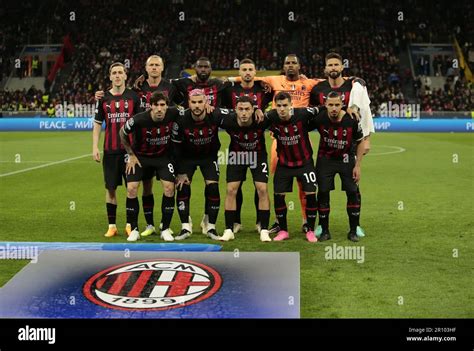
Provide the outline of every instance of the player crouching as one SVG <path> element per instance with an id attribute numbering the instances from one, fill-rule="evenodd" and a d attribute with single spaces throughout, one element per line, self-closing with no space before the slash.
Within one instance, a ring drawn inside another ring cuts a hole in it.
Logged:
<path id="1" fill-rule="evenodd" d="M 128 162 L 126 166 L 127 182 L 127 219 L 131 224 L 132 230 L 127 241 L 137 241 L 140 237 L 138 229 L 138 220 L 139 204 L 137 196 L 139 182 L 145 179 L 151 179 L 156 174 L 157 179 L 161 181 L 163 187 L 162 210 L 162 221 L 161 238 L 166 241 L 173 241 L 174 237 L 169 227 L 174 211 L 175 176 L 170 147 L 172 126 L 179 113 L 176 108 L 168 108 L 168 98 L 161 92 L 155 92 L 150 99 L 150 110 L 137 114 L 120 129 L 120 138 L 129 156 Z M 133 148 L 129 142 L 128 137 L 131 133 L 133 137 Z M 155 230 L 142 233 L 142 237 L 152 234 Z"/>
<path id="2" fill-rule="evenodd" d="M 271 241 L 269 234 L 268 228 L 270 213 L 270 204 L 267 186 L 268 178 L 268 171 L 267 154 L 265 144 L 265 135 L 266 123 L 256 123 L 254 116 L 254 100 L 248 96 L 242 96 L 238 100 L 235 111 L 230 110 L 227 117 L 222 119 L 221 127 L 226 130 L 230 136 L 229 157 L 227 161 L 227 189 L 225 203 L 225 219 L 226 229 L 219 240 L 224 241 L 234 240 L 234 225 L 236 221 L 237 203 L 236 199 L 238 191 L 242 183 L 246 178 L 247 169 L 250 168 L 255 186 L 258 194 L 258 218 L 261 226 L 260 233 L 260 240 L 264 242 Z"/>

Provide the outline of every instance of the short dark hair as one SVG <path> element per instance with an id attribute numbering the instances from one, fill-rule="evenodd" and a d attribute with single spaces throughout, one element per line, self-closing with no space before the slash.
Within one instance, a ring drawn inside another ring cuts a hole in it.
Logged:
<path id="1" fill-rule="evenodd" d="M 326 100 L 330 98 L 337 98 L 341 100 L 342 102 L 342 96 L 338 92 L 332 91 L 330 92 L 329 92 L 326 98 Z"/>
<path id="2" fill-rule="evenodd" d="M 296 58 L 298 63 L 300 63 L 299 57 L 295 54 L 293 53 L 289 54 L 288 53 L 285 57 L 285 60 L 286 62 L 286 58 L 292 56 L 290 57 L 294 57 Z"/>
<path id="3" fill-rule="evenodd" d="M 291 95 L 289 93 L 282 91 L 280 91 L 275 97 L 275 101 L 283 100 L 288 99 L 291 103 Z"/>
<path id="4" fill-rule="evenodd" d="M 204 57 L 200 57 L 196 60 L 196 64 L 198 61 L 206 61 L 210 63 L 211 63 L 209 58 L 207 57 L 202 56 Z"/>
<path id="5" fill-rule="evenodd" d="M 161 91 L 157 91 L 153 93 L 150 98 L 150 105 L 152 105 L 159 102 L 159 101 L 164 100 L 168 106 L 169 104 L 169 100 L 167 96 L 162 92 Z"/>
<path id="6" fill-rule="evenodd" d="M 247 95 L 244 95 L 239 97 L 238 98 L 236 102 L 236 106 L 239 103 L 247 103 L 247 102 L 254 106 L 255 102 L 251 97 Z"/>
<path id="7" fill-rule="evenodd" d="M 325 62 L 326 64 L 329 59 L 337 59 L 342 63 L 343 61 L 342 56 L 339 54 L 335 52 L 331 52 L 327 54 L 325 58 Z"/>
<path id="8" fill-rule="evenodd" d="M 123 68 L 125 73 L 127 73 L 127 72 L 126 68 L 124 64 L 120 62 L 116 62 L 112 63 L 109 69 L 109 74 L 110 74 L 113 68 L 119 66 Z"/>
<path id="9" fill-rule="evenodd" d="M 249 58 L 246 58 L 240 61 L 240 65 L 245 64 L 253 64 L 255 67 L 255 62 Z"/>

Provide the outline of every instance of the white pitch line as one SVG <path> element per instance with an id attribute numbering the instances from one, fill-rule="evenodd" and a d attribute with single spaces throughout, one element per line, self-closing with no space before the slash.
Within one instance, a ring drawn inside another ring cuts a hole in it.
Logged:
<path id="1" fill-rule="evenodd" d="M 373 156 L 385 155 L 401 153 L 406 151 L 406 149 L 398 146 L 380 145 L 373 145 L 376 147 L 382 147 L 395 149 L 396 150 L 392 151 L 377 153 L 370 152 L 366 155 L 368 156 L 372 155 Z"/>
<path id="2" fill-rule="evenodd" d="M 84 155 L 71 158 L 58 161 L 52 162 L 45 164 L 20 170 L 2 174 L 0 174 L 0 177 L 4 177 L 17 174 L 26 172 L 34 170 L 51 166 L 68 162 L 86 157 L 92 157 L 92 156 L 91 152 L 90 154 L 86 154 Z"/>

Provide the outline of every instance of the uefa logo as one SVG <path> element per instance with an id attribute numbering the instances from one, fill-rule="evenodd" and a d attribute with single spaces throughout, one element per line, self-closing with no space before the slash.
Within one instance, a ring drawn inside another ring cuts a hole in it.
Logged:
<path id="1" fill-rule="evenodd" d="M 131 262 L 108 268 L 96 274 L 87 280 L 83 288 L 83 292 L 87 299 L 96 304 L 107 308 L 131 311 L 156 311 L 182 307 L 201 302 L 213 296 L 220 288 L 222 284 L 222 279 L 219 273 L 212 268 L 203 264 L 187 260 L 173 259 L 155 259 Z"/>

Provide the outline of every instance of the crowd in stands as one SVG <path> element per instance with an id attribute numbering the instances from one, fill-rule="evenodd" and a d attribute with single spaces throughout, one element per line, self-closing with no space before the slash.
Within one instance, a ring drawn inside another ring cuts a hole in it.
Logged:
<path id="1" fill-rule="evenodd" d="M 436 90 L 427 88 L 423 77 L 412 79 L 413 75 L 426 75 L 424 63 L 415 62 L 415 72 L 400 70 L 400 54 L 409 42 L 451 42 L 451 35 L 457 35 L 463 48 L 470 48 L 465 33 L 472 33 L 472 23 L 467 19 L 459 20 L 458 13 L 472 13 L 472 4 L 452 4 L 452 12 L 443 10 L 446 3 L 440 2 L 426 8 L 421 1 L 404 2 L 389 4 L 381 0 L 354 2 L 348 0 L 328 1 L 323 4 L 308 0 L 263 1 L 255 2 L 248 0 L 220 1 L 206 1 L 172 0 L 167 3 L 153 1 L 83 0 L 73 4 L 65 1 L 47 0 L 38 4 L 32 1 L 23 2 L 19 9 L 1 9 L 8 19 L 0 31 L 0 50 L 2 54 L 2 78 L 11 72 L 12 60 L 25 43 L 58 43 L 67 32 L 71 34 L 75 49 L 66 76 L 58 75 L 51 93 L 40 90 L 11 92 L 1 91 L 2 109 L 46 109 L 49 105 L 62 102 L 88 104 L 94 103 L 93 92 L 108 87 L 108 66 L 115 61 L 129 63 L 129 84 L 144 71 L 144 63 L 148 55 L 157 53 L 163 57 L 167 66 L 176 57 L 180 57 L 179 68 L 190 68 L 199 56 L 209 56 L 215 70 L 236 69 L 235 62 L 249 56 L 255 61 L 258 70 L 280 70 L 285 54 L 296 52 L 301 59 L 302 73 L 309 77 L 324 77 L 324 54 L 337 50 L 345 59 L 345 75 L 362 77 L 366 81 L 374 113 L 384 102 L 409 103 L 403 93 L 405 85 L 413 85 L 416 97 L 425 111 L 472 109 L 471 87 L 460 72 L 454 72 L 449 64 L 451 57 L 436 57 L 431 68 L 434 75 L 447 76 L 447 88 Z M 63 25 L 72 10 L 76 19 Z"/>

